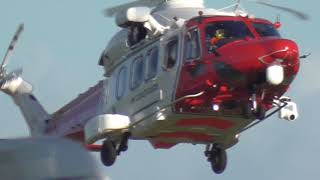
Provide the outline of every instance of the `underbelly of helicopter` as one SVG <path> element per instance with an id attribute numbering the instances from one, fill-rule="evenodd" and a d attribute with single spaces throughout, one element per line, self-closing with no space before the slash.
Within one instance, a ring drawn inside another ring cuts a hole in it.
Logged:
<path id="1" fill-rule="evenodd" d="M 170 148 L 177 144 L 181 143 L 202 144 L 219 144 L 227 148 L 231 147 L 238 141 L 237 137 L 239 132 L 245 127 L 253 121 L 250 119 L 246 119 L 242 117 L 238 116 L 216 116 L 196 114 L 172 114 L 164 120 L 158 121 L 154 121 L 145 126 L 146 131 L 144 131 L 139 128 L 133 131 L 133 135 L 141 139 L 146 139 L 150 141 L 155 148 L 159 148 L 166 149 Z"/>

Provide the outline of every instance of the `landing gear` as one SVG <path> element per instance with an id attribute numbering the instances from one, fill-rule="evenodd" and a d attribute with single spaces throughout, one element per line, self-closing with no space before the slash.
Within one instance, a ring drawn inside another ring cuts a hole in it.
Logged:
<path id="1" fill-rule="evenodd" d="M 100 155 L 102 163 L 106 166 L 112 166 L 114 163 L 116 159 L 117 155 L 117 153 L 116 148 L 114 143 L 106 140 L 105 142 L 104 140 L 102 147 Z"/>
<path id="2" fill-rule="evenodd" d="M 207 145 L 207 147 L 205 153 L 206 157 L 208 157 L 208 160 L 211 164 L 212 169 L 216 174 L 220 174 L 223 173 L 227 165 L 227 154 L 225 150 L 217 145 L 212 145 L 212 147 L 210 148 L 211 145 Z"/>
<path id="3" fill-rule="evenodd" d="M 247 105 L 248 106 L 244 107 L 243 112 L 244 117 L 248 119 L 253 118 L 255 118 L 259 120 L 264 120 L 266 116 L 266 109 L 264 105 L 260 104 L 258 106 L 257 102 L 254 101 L 250 101 Z"/>
<path id="4" fill-rule="evenodd" d="M 128 150 L 128 141 L 131 134 L 127 132 L 128 133 L 124 133 L 124 134 L 117 150 L 117 155 L 120 155 L 121 152 L 124 152 Z"/>
<path id="5" fill-rule="evenodd" d="M 121 152 L 127 151 L 128 147 L 128 142 L 130 135 L 130 133 L 124 133 L 119 144 L 113 141 L 107 140 L 104 141 L 101 149 L 100 156 L 102 163 L 106 166 L 112 166 L 115 162 L 118 155 L 120 155 Z"/>

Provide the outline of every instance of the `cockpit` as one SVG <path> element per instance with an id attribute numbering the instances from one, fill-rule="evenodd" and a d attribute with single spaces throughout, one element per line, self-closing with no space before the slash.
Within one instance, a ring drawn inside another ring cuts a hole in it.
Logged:
<path id="1" fill-rule="evenodd" d="M 207 47 L 207 49 L 209 53 L 213 53 L 215 48 L 216 49 L 217 49 L 227 44 L 235 41 L 248 39 L 250 38 L 254 38 L 254 36 L 250 31 L 245 23 L 241 21 L 219 21 L 217 22 L 208 23 L 205 28 L 206 34 L 206 38 L 205 36 Z"/>
<path id="2" fill-rule="evenodd" d="M 202 20 L 202 22 L 197 24 L 191 23 L 189 30 L 185 33 L 185 59 L 196 59 L 200 57 L 201 53 L 201 47 L 205 49 L 208 54 L 217 54 L 217 50 L 222 47 L 228 44 L 239 42 L 248 41 L 254 39 L 259 39 L 272 37 L 273 38 L 280 38 L 280 35 L 274 24 L 262 19 L 252 19 L 236 17 L 214 17 L 212 18 L 206 18 Z"/>

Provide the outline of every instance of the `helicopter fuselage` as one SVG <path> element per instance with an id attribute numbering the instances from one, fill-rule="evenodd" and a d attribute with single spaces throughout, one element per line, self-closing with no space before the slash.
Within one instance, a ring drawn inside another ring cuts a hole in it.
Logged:
<path id="1" fill-rule="evenodd" d="M 280 97 L 285 93 L 299 70 L 298 51 L 297 45 L 292 41 L 281 38 L 273 24 L 263 19 L 251 19 L 246 17 L 218 16 L 198 16 L 187 21 L 183 27 L 170 31 L 162 36 L 151 39 L 145 39 L 140 42 L 130 49 L 129 53 L 122 56 L 117 65 L 104 82 L 101 82 L 99 88 L 93 88 L 105 95 L 94 96 L 90 93 L 90 97 L 96 97 L 91 101 L 96 102 L 99 97 L 107 97 L 103 102 L 103 111 L 85 115 L 95 116 L 102 113 L 111 114 L 120 114 L 130 117 L 130 134 L 132 139 L 147 139 L 157 148 L 169 148 L 178 143 L 206 144 L 212 142 L 222 144 L 227 148 L 235 144 L 238 140 L 236 135 L 244 128 L 273 107 L 273 101 L 275 97 Z M 272 66 L 283 67 L 283 80 L 277 85 L 268 82 L 267 69 Z M 217 29 L 224 29 L 225 37 L 219 45 L 209 44 Z M 75 133 L 66 135 L 83 141 L 84 136 L 82 130 Z M 96 106 L 91 106 L 96 110 Z M 58 127 L 54 125 L 50 127 Z"/>

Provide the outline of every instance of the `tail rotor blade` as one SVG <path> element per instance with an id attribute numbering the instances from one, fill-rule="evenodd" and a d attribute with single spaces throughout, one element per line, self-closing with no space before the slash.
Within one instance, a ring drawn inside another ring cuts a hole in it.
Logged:
<path id="1" fill-rule="evenodd" d="M 7 51 L 6 52 L 6 53 L 0 67 L 2 71 L 3 70 L 4 70 L 6 66 L 9 61 L 11 55 L 17 43 L 20 36 L 24 29 L 24 24 L 20 24 L 10 44 Z"/>

